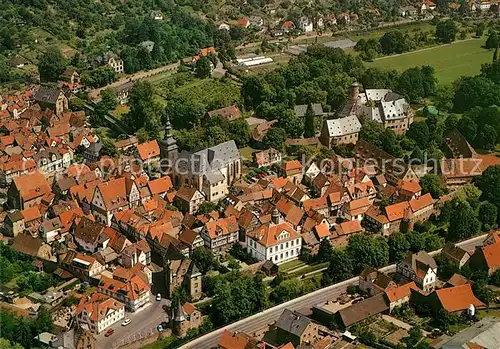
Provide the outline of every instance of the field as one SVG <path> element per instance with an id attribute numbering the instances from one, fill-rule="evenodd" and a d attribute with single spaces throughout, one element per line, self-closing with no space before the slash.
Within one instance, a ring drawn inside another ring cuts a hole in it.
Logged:
<path id="1" fill-rule="evenodd" d="M 392 69 L 402 71 L 411 67 L 428 64 L 434 67 L 436 71 L 436 75 L 440 83 L 444 84 L 451 83 L 461 76 L 469 76 L 478 74 L 482 64 L 491 61 L 493 53 L 481 47 L 485 40 L 472 40 L 461 41 L 448 45 L 444 45 L 418 51 L 376 59 L 374 62 L 366 63 L 368 67 L 374 67 Z"/>

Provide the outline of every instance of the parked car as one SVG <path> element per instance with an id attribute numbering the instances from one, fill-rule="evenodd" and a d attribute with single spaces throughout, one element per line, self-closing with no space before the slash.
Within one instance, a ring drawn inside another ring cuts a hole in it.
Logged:
<path id="1" fill-rule="evenodd" d="M 163 329 L 167 329 L 168 327 L 168 323 L 164 321 L 164 322 L 161 323 L 160 325 L 161 325 Z"/>
<path id="2" fill-rule="evenodd" d="M 105 337 L 107 337 L 111 336 L 114 332 L 115 331 L 111 328 L 107 330 L 105 334 Z"/>
<path id="3" fill-rule="evenodd" d="M 121 325 L 124 326 L 126 326 L 131 323 L 131 319 L 125 319 L 124 323 L 123 321 Z"/>
<path id="4" fill-rule="evenodd" d="M 159 332 L 163 332 L 164 330 L 162 325 L 161 324 L 157 326 L 157 331 Z"/>
<path id="5" fill-rule="evenodd" d="M 156 296 L 156 301 L 161 301 L 162 297 L 160 293 L 159 292 Z"/>

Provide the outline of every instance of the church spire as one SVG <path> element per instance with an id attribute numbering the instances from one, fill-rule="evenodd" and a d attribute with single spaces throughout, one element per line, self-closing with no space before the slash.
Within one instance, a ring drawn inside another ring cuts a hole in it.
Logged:
<path id="1" fill-rule="evenodd" d="M 161 159 L 169 159 L 170 163 L 171 167 L 177 159 L 178 155 L 178 146 L 176 141 L 172 133 L 172 127 L 169 118 L 167 117 L 164 130 L 165 130 L 163 140 L 160 141 L 160 155 Z"/>

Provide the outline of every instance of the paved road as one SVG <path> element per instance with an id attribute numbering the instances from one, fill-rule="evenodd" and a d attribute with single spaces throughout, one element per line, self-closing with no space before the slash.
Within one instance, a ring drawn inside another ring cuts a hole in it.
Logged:
<path id="1" fill-rule="evenodd" d="M 148 336 L 156 332 L 156 326 L 164 321 L 168 321 L 166 312 L 162 308 L 166 301 L 164 298 L 161 302 L 157 302 L 152 295 L 151 300 L 151 305 L 136 313 L 126 313 L 125 317 L 130 319 L 133 321 L 126 327 L 121 326 L 122 320 L 113 325 L 114 332 L 110 337 L 105 337 L 104 334 L 107 330 L 97 336 L 97 349 L 106 349 L 117 348 L 122 345 L 127 344 L 131 342 Z"/>
<path id="2" fill-rule="evenodd" d="M 117 87 L 122 85 L 130 81 L 135 81 L 165 72 L 174 70 L 179 67 L 179 62 L 175 62 L 161 67 L 146 71 L 141 71 L 134 74 L 125 76 L 112 83 L 100 88 L 95 89 L 90 91 L 88 95 L 88 98 L 93 101 L 98 101 L 100 98 L 100 94 L 101 90 L 108 88 Z"/>
<path id="3" fill-rule="evenodd" d="M 348 286 L 358 284 L 358 278 L 355 277 L 345 281 L 316 291 L 256 314 L 227 326 L 225 328 L 214 331 L 196 339 L 180 347 L 180 349 L 208 349 L 216 346 L 221 335 L 225 329 L 232 331 L 241 331 L 250 334 L 261 329 L 277 320 L 284 309 L 298 310 L 312 307 L 313 306 L 337 298 L 341 293 L 345 292 Z M 480 245 L 487 235 L 482 235 L 460 243 L 458 245 L 467 250 L 473 250 L 475 246 Z M 380 269 L 385 272 L 395 272 L 395 263 Z M 440 250 L 429 253 L 433 255 L 439 254 Z"/>

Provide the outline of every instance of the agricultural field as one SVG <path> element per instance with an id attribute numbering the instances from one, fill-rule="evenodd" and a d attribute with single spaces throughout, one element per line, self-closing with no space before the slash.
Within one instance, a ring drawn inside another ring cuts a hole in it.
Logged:
<path id="1" fill-rule="evenodd" d="M 415 66 L 420 66 L 425 64 L 433 66 L 436 71 L 436 75 L 440 84 L 446 84 L 451 83 L 461 76 L 469 76 L 479 74 L 481 65 L 491 61 L 493 53 L 481 47 L 485 44 L 485 39 L 472 39 L 470 40 L 461 41 L 448 45 L 444 45 L 398 55 L 379 58 L 372 62 L 366 63 L 367 67 L 372 67 L 394 69 L 402 71 Z"/>
<path id="2" fill-rule="evenodd" d="M 383 36 L 387 32 L 395 30 L 412 33 L 412 32 L 425 31 L 434 31 L 436 27 L 427 21 L 425 22 L 418 22 L 409 24 L 405 24 L 394 26 L 389 26 L 373 30 L 359 31 L 347 36 L 354 41 L 358 41 L 359 39 L 363 39 L 367 40 L 371 38 L 379 38 Z"/>

